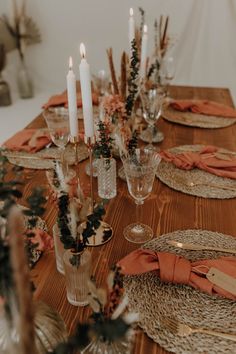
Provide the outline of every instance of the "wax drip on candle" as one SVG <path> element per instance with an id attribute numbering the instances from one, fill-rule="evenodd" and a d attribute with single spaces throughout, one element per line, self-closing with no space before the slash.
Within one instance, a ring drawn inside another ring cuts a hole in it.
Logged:
<path id="1" fill-rule="evenodd" d="M 145 24 L 143 28 L 143 32 L 147 34 L 148 30 L 148 26 Z"/>
<path id="2" fill-rule="evenodd" d="M 130 14 L 130 17 L 132 17 L 134 13 L 133 8 L 130 8 L 130 12 L 129 10 Z"/>

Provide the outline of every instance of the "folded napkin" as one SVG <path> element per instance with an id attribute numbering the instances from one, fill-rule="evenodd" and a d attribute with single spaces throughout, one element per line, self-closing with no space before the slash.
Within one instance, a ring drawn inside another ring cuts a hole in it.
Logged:
<path id="1" fill-rule="evenodd" d="M 160 155 L 162 159 L 168 162 L 172 162 L 176 166 L 181 169 L 190 170 L 194 168 L 198 168 L 218 176 L 236 179 L 236 157 L 229 154 L 226 160 L 226 156 L 220 153 L 221 149 L 213 146 L 206 146 L 199 152 L 185 152 L 178 154 L 174 154 L 168 151 L 161 151 Z"/>
<path id="2" fill-rule="evenodd" d="M 68 107 L 68 102 L 67 91 L 65 91 L 61 94 L 55 95 L 49 98 L 48 102 L 43 105 L 43 109 L 47 109 L 51 107 L 60 106 Z M 82 107 L 82 100 L 81 93 L 79 92 L 77 92 L 77 107 Z M 98 100 L 98 96 L 96 93 L 92 93 L 92 99 L 93 105 L 98 105 L 99 101 Z"/>
<path id="3" fill-rule="evenodd" d="M 45 130 L 37 129 L 25 129 L 23 130 L 18 132 L 12 137 L 3 144 L 4 147 L 11 150 L 17 151 L 36 152 L 40 150 L 46 146 L 51 141 L 49 133 L 45 132 Z"/>
<path id="4" fill-rule="evenodd" d="M 189 111 L 193 113 L 196 113 L 206 115 L 218 116 L 230 118 L 236 118 L 236 109 L 213 101 L 203 100 L 175 100 L 170 103 L 170 106 L 176 110 L 181 111 Z"/>
<path id="5" fill-rule="evenodd" d="M 217 268 L 220 271 L 236 279 L 236 257 L 222 257 L 217 259 L 201 260 L 192 263 L 188 260 L 175 254 L 164 252 L 157 252 L 150 250 L 143 249 L 138 249 L 128 255 L 118 262 L 118 266 L 120 266 L 124 275 L 133 275 L 142 274 L 151 271 L 156 271 L 161 281 L 189 285 L 211 295 L 217 294 L 228 299 L 236 300 L 236 296 L 217 286 L 210 282 L 206 277 L 207 274 L 211 267 Z"/>

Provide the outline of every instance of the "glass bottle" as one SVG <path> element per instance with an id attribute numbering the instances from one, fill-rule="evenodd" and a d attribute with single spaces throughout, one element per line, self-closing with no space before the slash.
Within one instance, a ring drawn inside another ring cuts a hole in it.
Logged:
<path id="1" fill-rule="evenodd" d="M 33 87 L 33 83 L 30 76 L 26 65 L 24 61 L 24 59 L 20 59 L 20 64 L 17 75 L 17 81 L 19 93 L 20 97 L 24 99 L 28 98 L 32 98 L 34 95 Z"/>

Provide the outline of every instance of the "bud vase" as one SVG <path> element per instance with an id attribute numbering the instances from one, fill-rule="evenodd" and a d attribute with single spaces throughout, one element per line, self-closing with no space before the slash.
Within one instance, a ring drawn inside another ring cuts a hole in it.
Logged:
<path id="1" fill-rule="evenodd" d="M 117 193 L 116 178 L 116 160 L 113 158 L 100 158 L 98 162 L 98 194 L 100 198 L 109 199 L 111 199 L 115 197 Z"/>
<path id="2" fill-rule="evenodd" d="M 42 302 L 35 302 L 35 316 L 34 320 L 35 328 L 35 342 L 38 354 L 46 354 L 53 351 L 57 345 L 66 341 L 67 339 L 67 334 L 65 324 L 58 312 L 57 312 L 46 304 Z M 10 327 L 7 319 L 3 312 L 0 312 L 0 353 L 3 354 L 16 353 L 20 353 L 21 351 L 19 347 L 19 335 L 17 327 Z"/>
<path id="3" fill-rule="evenodd" d="M 56 264 L 57 269 L 61 274 L 65 274 L 64 267 L 63 259 L 63 255 L 65 251 L 64 246 L 61 241 L 60 238 L 60 231 L 58 227 L 58 226 L 57 222 L 53 227 L 53 233 L 54 245 Z"/>
<path id="4" fill-rule="evenodd" d="M 17 75 L 17 81 L 19 93 L 20 97 L 24 99 L 28 98 L 32 98 L 34 96 L 33 87 L 33 83 L 31 79 L 26 65 L 23 59 L 21 59 L 20 62 L 20 64 Z"/>
<path id="5" fill-rule="evenodd" d="M 90 278 L 91 272 L 91 254 L 87 249 L 81 253 L 74 253 L 70 250 L 66 250 L 63 256 L 65 276 L 66 283 L 67 299 L 69 303 L 75 306 L 84 306 L 88 304 L 87 296 L 88 294 L 88 287 L 87 282 Z"/>

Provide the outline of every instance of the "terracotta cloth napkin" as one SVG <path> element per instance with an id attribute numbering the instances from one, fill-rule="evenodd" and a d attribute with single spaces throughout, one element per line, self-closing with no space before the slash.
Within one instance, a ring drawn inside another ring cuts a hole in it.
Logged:
<path id="1" fill-rule="evenodd" d="M 17 151 L 36 152 L 40 150 L 46 146 L 47 144 L 51 142 L 50 135 L 43 130 L 39 129 L 25 129 L 23 130 L 18 132 L 12 137 L 3 144 L 4 147 L 11 150 Z"/>
<path id="2" fill-rule="evenodd" d="M 37 244 L 37 245 L 36 249 L 40 251 L 52 250 L 54 244 L 53 239 L 48 233 L 41 229 L 33 229 L 31 230 L 27 230 L 27 234 L 32 233 L 34 234 L 30 239 L 33 244 Z"/>
<path id="3" fill-rule="evenodd" d="M 172 162 L 178 168 L 186 170 L 190 170 L 194 168 L 198 168 L 218 176 L 236 179 L 236 157 L 231 155 L 225 155 L 220 153 L 221 149 L 214 146 L 206 146 L 199 152 L 185 152 L 178 154 L 174 154 L 168 151 L 163 151 L 159 153 L 162 159 L 168 162 Z"/>
<path id="4" fill-rule="evenodd" d="M 175 100 L 170 103 L 170 107 L 174 108 L 176 110 L 186 112 L 184 111 L 189 111 L 193 113 L 196 113 L 206 115 L 218 116 L 230 118 L 236 118 L 236 109 L 213 101 L 203 100 Z"/>
<path id="5" fill-rule="evenodd" d="M 55 95 L 49 98 L 48 102 L 43 105 L 44 110 L 45 109 L 47 109 L 50 107 L 61 106 L 68 107 L 68 104 L 67 91 L 65 91 L 61 94 Z M 77 92 L 77 107 L 82 107 L 82 102 L 81 93 L 79 92 Z M 92 93 L 92 99 L 93 105 L 98 105 L 99 101 L 98 100 L 98 96 L 96 93 Z"/>
<path id="6" fill-rule="evenodd" d="M 217 294 L 228 299 L 236 300 L 236 296 L 211 283 L 205 276 L 211 267 L 214 267 L 223 272 L 235 278 L 236 278 L 236 257 L 222 257 L 217 259 L 201 260 L 192 263 L 188 260 L 175 254 L 162 252 L 156 252 L 151 250 L 139 249 L 132 252 L 117 263 L 122 269 L 122 273 L 126 275 L 134 275 L 141 274 L 152 271 L 156 271 L 161 281 L 189 285 L 211 295 Z"/>

